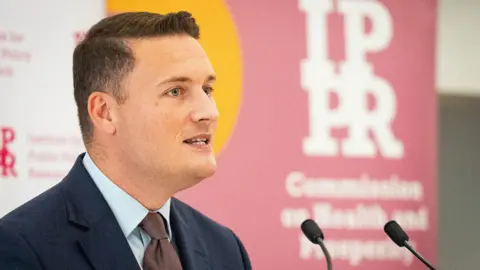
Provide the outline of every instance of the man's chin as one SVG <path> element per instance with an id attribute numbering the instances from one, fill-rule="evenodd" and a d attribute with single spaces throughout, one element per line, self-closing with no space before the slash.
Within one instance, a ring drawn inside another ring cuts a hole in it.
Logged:
<path id="1" fill-rule="evenodd" d="M 193 168 L 189 168 L 190 173 L 189 171 L 188 176 L 185 178 L 181 188 L 181 190 L 187 189 L 196 185 L 208 178 L 213 176 L 216 172 L 216 166 L 211 165 L 213 166 L 205 166 Z"/>
<path id="2" fill-rule="evenodd" d="M 217 169 L 217 164 L 215 156 L 200 156 L 202 157 L 194 156 L 192 155 L 188 163 L 189 163 L 185 169 L 187 174 L 190 175 L 195 178 L 206 178 L 210 177 L 216 173 Z"/>
<path id="3" fill-rule="evenodd" d="M 195 169 L 196 173 L 196 178 L 200 178 L 200 180 L 211 177 L 216 173 L 217 169 L 217 164 L 215 163 L 211 163 L 213 164 L 205 164 Z"/>

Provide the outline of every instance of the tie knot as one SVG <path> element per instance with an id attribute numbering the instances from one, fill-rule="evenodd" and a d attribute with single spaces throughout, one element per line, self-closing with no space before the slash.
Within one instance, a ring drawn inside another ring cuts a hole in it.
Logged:
<path id="1" fill-rule="evenodd" d="M 151 212 L 147 214 L 147 215 L 142 221 L 139 226 L 148 234 L 151 238 L 160 240 L 163 239 L 168 239 L 168 237 L 164 220 L 163 216 L 155 212 L 153 213 Z"/>

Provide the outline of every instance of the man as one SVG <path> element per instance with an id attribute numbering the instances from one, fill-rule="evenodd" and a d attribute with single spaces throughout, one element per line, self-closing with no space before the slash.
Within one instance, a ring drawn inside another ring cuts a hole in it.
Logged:
<path id="1" fill-rule="evenodd" d="M 167 269 L 171 270 L 186 269 L 251 269 L 249 258 L 241 242 L 231 230 L 218 224 L 189 206 L 172 197 L 176 193 L 192 186 L 215 173 L 216 163 L 212 147 L 213 134 L 216 128 L 218 113 L 212 94 L 215 74 L 206 54 L 199 43 L 199 28 L 189 13 L 181 12 L 164 15 L 143 12 L 119 14 L 102 20 L 91 28 L 83 40 L 76 48 L 73 57 L 74 92 L 82 134 L 88 153 L 80 155 L 70 172 L 59 184 L 13 211 L 0 220 L 0 269 L 55 269 Z"/>

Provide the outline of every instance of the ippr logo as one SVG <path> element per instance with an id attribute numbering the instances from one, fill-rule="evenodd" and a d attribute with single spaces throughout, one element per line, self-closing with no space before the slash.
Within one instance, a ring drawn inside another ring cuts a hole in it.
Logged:
<path id="1" fill-rule="evenodd" d="M 16 177 L 17 175 L 15 171 L 15 155 L 9 150 L 9 146 L 15 139 L 15 133 L 13 129 L 8 127 L 2 127 L 0 130 L 0 177 L 4 178 L 7 177 Z"/>
<path id="2" fill-rule="evenodd" d="M 75 45 L 77 45 L 84 39 L 86 32 L 87 31 L 78 31 L 74 32 L 74 39 Z"/>
<path id="3" fill-rule="evenodd" d="M 376 156 L 377 151 L 385 158 L 398 159 L 404 156 L 404 145 L 393 133 L 391 126 L 397 112 L 397 98 L 395 92 L 389 82 L 375 74 L 373 65 L 367 61 L 366 55 L 384 50 L 388 47 L 393 35 L 392 19 L 386 7 L 378 1 L 363 1 L 337 0 L 336 11 L 332 0 L 300 0 L 300 8 L 306 15 L 307 43 L 307 58 L 301 62 L 301 80 L 302 88 L 309 92 L 309 124 L 310 134 L 303 142 L 303 151 L 306 156 L 337 156 L 371 158 Z M 344 24 L 345 50 L 346 60 L 340 64 L 329 60 L 327 15 L 338 11 L 344 18 Z M 339 139 L 332 137 L 330 131 L 335 128 L 348 128 L 348 137 L 340 144 Z M 332 90 L 338 95 L 338 105 L 336 109 L 330 109 L 329 94 Z M 369 110 L 367 104 L 368 93 L 374 97 L 376 106 L 374 110 Z M 371 21 L 372 29 L 368 34 L 364 28 L 364 23 L 367 19 Z M 370 138 L 370 131 L 376 141 Z M 339 72 L 334 71 L 338 64 Z"/>

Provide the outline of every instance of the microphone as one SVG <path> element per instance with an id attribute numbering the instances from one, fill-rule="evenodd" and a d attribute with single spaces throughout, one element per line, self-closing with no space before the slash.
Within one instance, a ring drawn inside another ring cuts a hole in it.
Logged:
<path id="1" fill-rule="evenodd" d="M 327 264 L 327 268 L 328 270 L 332 270 L 332 263 L 330 255 L 324 244 L 323 239 L 324 241 L 324 235 L 320 228 L 319 227 L 316 222 L 310 219 L 306 219 L 301 225 L 301 229 L 306 237 L 314 244 L 318 244 L 321 248 L 326 258 Z"/>
<path id="2" fill-rule="evenodd" d="M 408 242 L 409 238 L 408 236 L 398 223 L 394 220 L 390 220 L 392 221 L 389 221 L 385 224 L 384 229 L 385 233 L 390 237 L 390 239 L 400 247 L 405 247 L 414 255 L 424 264 L 431 270 L 435 270 L 436 269 L 417 252 L 415 250 Z"/>

